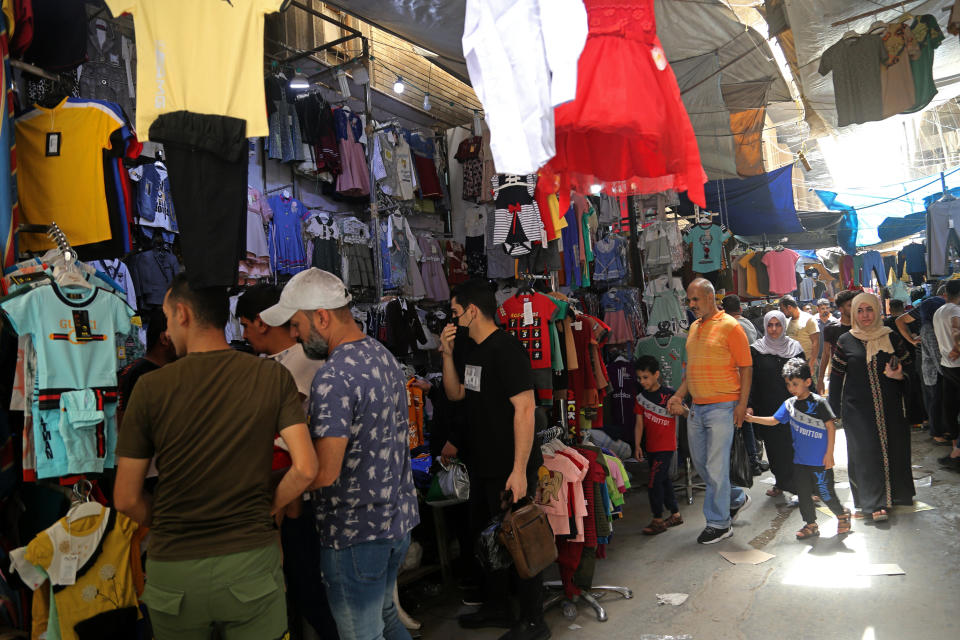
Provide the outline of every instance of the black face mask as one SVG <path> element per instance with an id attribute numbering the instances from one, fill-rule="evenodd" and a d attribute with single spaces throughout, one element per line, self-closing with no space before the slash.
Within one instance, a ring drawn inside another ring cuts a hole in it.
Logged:
<path id="1" fill-rule="evenodd" d="M 458 324 L 456 332 L 456 339 L 461 340 L 465 339 L 469 337 L 469 328 L 464 326 L 459 326 Z"/>

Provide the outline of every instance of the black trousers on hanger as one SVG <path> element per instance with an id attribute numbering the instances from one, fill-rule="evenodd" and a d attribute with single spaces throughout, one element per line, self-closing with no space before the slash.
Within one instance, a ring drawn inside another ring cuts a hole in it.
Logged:
<path id="1" fill-rule="evenodd" d="M 149 140 L 163 143 L 175 214 L 180 231 L 181 250 L 191 288 L 228 287 L 237 284 L 239 261 L 245 257 L 248 145 L 245 132 L 246 121 L 234 118 L 179 111 L 162 115 L 150 126 Z"/>

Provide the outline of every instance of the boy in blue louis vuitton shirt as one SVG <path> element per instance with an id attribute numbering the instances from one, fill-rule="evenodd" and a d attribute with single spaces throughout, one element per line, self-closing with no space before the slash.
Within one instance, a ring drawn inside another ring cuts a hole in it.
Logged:
<path id="1" fill-rule="evenodd" d="M 809 364 L 801 358 L 793 358 L 784 365 L 782 374 L 792 397 L 787 399 L 772 417 L 747 416 L 746 420 L 758 424 L 772 426 L 779 424 L 790 424 L 794 451 L 795 477 L 798 492 L 799 508 L 806 525 L 795 534 L 799 541 L 819 535 L 813 496 L 815 492 L 831 510 L 838 519 L 838 535 L 849 533 L 851 529 L 851 512 L 842 506 L 834 491 L 833 454 L 835 435 L 835 416 L 830 406 L 824 398 L 810 391 L 812 382 Z"/>

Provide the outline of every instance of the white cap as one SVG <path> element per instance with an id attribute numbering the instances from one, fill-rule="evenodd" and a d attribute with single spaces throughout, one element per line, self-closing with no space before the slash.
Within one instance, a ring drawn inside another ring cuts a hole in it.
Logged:
<path id="1" fill-rule="evenodd" d="M 335 309 L 345 306 L 353 299 L 342 280 L 333 274 L 317 268 L 311 268 L 294 275 L 284 286 L 277 304 L 261 312 L 260 317 L 264 323 L 273 326 L 280 326 L 289 321 L 298 310 Z"/>

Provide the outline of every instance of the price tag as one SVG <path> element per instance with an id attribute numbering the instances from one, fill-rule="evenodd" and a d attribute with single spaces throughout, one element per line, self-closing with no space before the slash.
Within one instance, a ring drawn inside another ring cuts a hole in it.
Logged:
<path id="1" fill-rule="evenodd" d="M 57 584 L 62 585 L 71 585 L 75 584 L 76 576 L 79 563 L 79 558 L 77 554 L 68 554 L 63 556 L 59 564 L 60 570 L 60 574 L 57 580 Z"/>
<path id="2" fill-rule="evenodd" d="M 532 301 L 527 300 L 523 304 L 523 325 L 526 326 L 534 324 L 532 305 Z"/>

